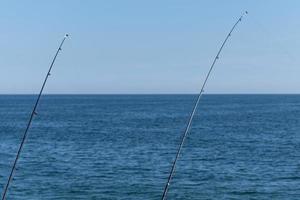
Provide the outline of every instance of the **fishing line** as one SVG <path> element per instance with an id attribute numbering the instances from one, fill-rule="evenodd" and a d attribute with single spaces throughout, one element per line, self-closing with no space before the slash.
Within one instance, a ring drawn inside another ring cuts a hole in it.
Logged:
<path id="1" fill-rule="evenodd" d="M 219 56 L 221 52 L 227 41 L 238 24 L 241 22 L 244 15 L 249 14 L 247 13 L 249 12 L 245 11 L 236 22 L 233 26 L 223 42 L 216 55 L 209 70 L 203 83 L 201 89 L 199 93 L 196 101 L 194 105 L 193 109 L 191 113 L 186 127 L 184 132 L 180 143 L 177 151 L 175 159 L 173 162 L 166 185 L 165 186 L 161 200 L 165 200 L 167 198 L 167 194 L 170 184 L 171 181 L 175 171 L 175 167 L 181 151 L 185 140 L 190 129 L 192 122 L 194 116 L 198 106 L 199 102 L 204 91 L 205 86 L 207 82 L 213 68 L 216 62 L 219 58 Z"/>
<path id="2" fill-rule="evenodd" d="M 51 63 L 48 71 L 45 78 L 34 106 L 32 111 L 24 133 L 19 147 L 12 167 L 10 173 L 9 177 L 4 188 L 2 196 L 2 200 L 5 200 L 9 186 L 12 180 L 15 169 L 22 150 L 26 139 L 28 134 L 29 129 L 33 120 L 34 116 L 37 115 L 36 109 L 37 109 L 41 96 L 47 81 L 49 76 L 51 75 L 51 71 L 57 57 L 59 53 L 62 49 L 62 47 L 66 39 L 66 38 L 70 35 L 66 34 L 61 42 Z"/>

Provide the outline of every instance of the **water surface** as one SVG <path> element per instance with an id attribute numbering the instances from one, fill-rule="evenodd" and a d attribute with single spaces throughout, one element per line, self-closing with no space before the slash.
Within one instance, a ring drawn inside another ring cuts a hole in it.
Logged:
<path id="1" fill-rule="evenodd" d="M 180 138 L 195 100 L 195 95 L 48 95 L 42 97 L 37 116 L 34 121 L 7 198 L 14 200 L 28 199 L 32 200 L 93 199 L 125 200 L 140 199 L 155 200 L 160 199 Z M 205 95 L 201 102 L 176 170 L 169 192 L 168 199 L 176 200 L 185 199 L 193 200 L 210 199 L 300 199 L 300 96 L 296 95 Z M 0 188 L 3 188 L 32 108 L 36 97 L 32 95 L 1 95 L 0 100 Z"/>

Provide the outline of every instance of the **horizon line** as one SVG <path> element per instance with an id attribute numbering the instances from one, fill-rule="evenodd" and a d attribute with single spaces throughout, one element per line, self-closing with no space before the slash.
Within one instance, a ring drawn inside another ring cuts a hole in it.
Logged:
<path id="1" fill-rule="evenodd" d="M 41 95 L 45 95 L 86 95 L 197 95 L 200 93 L 45 93 Z M 203 93 L 203 95 L 300 95 L 300 93 Z M 0 93 L 0 95 L 23 95 L 38 95 L 38 93 Z"/>

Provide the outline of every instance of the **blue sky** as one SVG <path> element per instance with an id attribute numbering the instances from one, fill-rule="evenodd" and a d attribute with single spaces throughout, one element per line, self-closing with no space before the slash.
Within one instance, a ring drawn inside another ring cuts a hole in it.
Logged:
<path id="1" fill-rule="evenodd" d="M 8 0 L 0 2 L 1 23 L 0 42 L 0 94 L 12 94 L 37 93 L 56 49 L 66 31 L 71 35 L 57 61 L 44 93 L 95 93 L 99 94 L 124 93 L 194 93 L 198 92 L 214 56 L 232 25 L 244 10 L 248 10 L 249 14 L 239 26 L 230 39 L 219 60 L 206 87 L 206 93 L 300 93 L 300 59 L 298 55 L 300 51 L 300 1 L 253 0 L 249 1 L 231 0 L 224 1 L 214 0 L 201 1 L 197 0 L 159 0 L 143 1 L 139 0 L 81 1 L 77 0 L 25 1 Z"/>

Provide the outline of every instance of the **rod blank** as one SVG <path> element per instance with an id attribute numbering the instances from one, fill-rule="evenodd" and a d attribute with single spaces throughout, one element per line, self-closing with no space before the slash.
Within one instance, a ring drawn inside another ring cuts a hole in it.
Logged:
<path id="1" fill-rule="evenodd" d="M 13 175 L 16 168 L 17 163 L 21 153 L 28 134 L 29 129 L 33 120 L 34 116 L 37 115 L 36 109 L 37 109 L 40 99 L 47 81 L 49 76 L 51 75 L 51 71 L 57 57 L 59 53 L 62 49 L 62 47 L 66 39 L 66 38 L 70 35 L 66 34 L 65 35 L 59 46 L 53 59 L 51 63 L 48 71 L 45 78 L 34 106 L 32 111 L 28 122 L 24 133 L 19 147 L 12 167 L 9 176 L 2 194 L 2 200 L 5 200 L 9 186 L 13 178 Z"/>
<path id="2" fill-rule="evenodd" d="M 245 11 L 236 22 L 233 26 L 230 31 L 227 35 L 221 46 L 218 51 L 217 54 L 214 59 L 209 70 L 203 83 L 201 89 L 199 93 L 196 101 L 194 105 L 193 109 L 191 113 L 186 127 L 184 132 L 180 143 L 177 151 L 175 159 L 173 162 L 166 185 L 165 186 L 161 200 L 166 200 L 168 191 L 170 184 L 171 181 L 175 171 L 175 167 L 186 138 L 190 129 L 195 113 L 197 109 L 198 105 L 203 93 L 207 82 L 212 70 L 214 67 L 216 62 L 219 58 L 219 56 L 228 39 L 229 38 L 236 27 L 242 20 L 242 19 L 246 13 L 247 15 L 248 13 L 249 12 Z"/>

